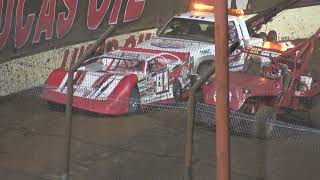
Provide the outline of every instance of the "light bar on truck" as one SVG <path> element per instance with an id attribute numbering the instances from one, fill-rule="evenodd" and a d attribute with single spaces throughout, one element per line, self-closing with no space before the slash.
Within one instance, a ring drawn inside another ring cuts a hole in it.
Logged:
<path id="1" fill-rule="evenodd" d="M 190 10 L 192 11 L 203 12 L 207 12 L 214 13 L 215 11 L 215 7 L 211 5 L 202 4 L 200 3 L 194 3 L 190 6 Z M 234 16 L 242 16 L 244 15 L 244 11 L 240 9 L 228 9 L 228 14 Z"/>
<path id="2" fill-rule="evenodd" d="M 205 4 L 194 3 L 191 8 L 193 9 L 190 9 L 194 11 L 207 12 L 214 12 L 214 6 L 207 5 Z"/>

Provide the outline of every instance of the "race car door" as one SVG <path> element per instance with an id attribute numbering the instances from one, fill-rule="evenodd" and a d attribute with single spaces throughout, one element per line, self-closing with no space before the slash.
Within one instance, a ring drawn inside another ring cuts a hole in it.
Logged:
<path id="1" fill-rule="evenodd" d="M 147 76 L 144 84 L 145 88 L 145 92 L 143 97 L 141 97 L 141 101 L 145 103 L 149 103 L 156 102 L 168 99 L 172 93 L 173 92 L 170 93 L 170 88 L 171 90 L 173 89 L 169 87 L 169 72 L 165 65 L 160 63 L 155 60 L 153 60 L 148 63 L 147 68 Z"/>

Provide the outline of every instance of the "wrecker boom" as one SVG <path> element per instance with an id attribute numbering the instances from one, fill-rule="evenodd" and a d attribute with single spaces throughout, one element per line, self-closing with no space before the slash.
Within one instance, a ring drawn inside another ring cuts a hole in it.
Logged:
<path id="1" fill-rule="evenodd" d="M 287 9 L 295 4 L 301 0 L 285 0 L 272 7 L 268 9 L 264 10 L 256 15 L 245 21 L 248 28 L 249 34 L 252 35 L 256 34 L 257 31 L 260 30 L 263 24 L 267 24 L 269 22 L 280 12 L 286 9 Z"/>

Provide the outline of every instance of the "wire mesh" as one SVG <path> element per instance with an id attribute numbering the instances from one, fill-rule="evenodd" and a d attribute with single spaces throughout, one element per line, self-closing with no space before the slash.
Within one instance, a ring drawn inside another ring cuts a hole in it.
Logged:
<path id="1" fill-rule="evenodd" d="M 71 172 L 73 179 L 127 179 L 183 179 L 184 161 L 185 133 L 187 114 L 187 102 L 180 102 L 168 104 L 157 104 L 144 106 L 139 113 L 117 116 L 113 116 L 74 109 L 73 114 L 74 123 L 72 141 Z M 65 139 L 65 115 L 62 109 L 49 109 L 46 101 L 41 98 L 43 88 L 39 87 L 1 98 L 1 135 L 0 174 L 7 179 L 35 179 L 58 179 L 63 171 L 62 166 L 64 162 L 63 156 Z M 275 119 L 268 120 L 268 124 L 273 125 L 273 130 L 268 139 L 259 139 L 253 136 L 255 124 L 254 116 L 232 110 L 230 116 L 232 133 L 231 138 L 231 166 L 232 178 L 243 179 L 299 179 L 303 178 L 318 179 L 320 175 L 316 167 L 320 161 L 318 154 L 320 150 L 319 142 L 320 130 L 304 123 L 298 124 L 296 118 L 293 123 L 289 123 L 292 113 L 285 114 L 285 120 L 282 115 Z M 212 179 L 215 175 L 215 107 L 201 103 L 197 103 L 196 107 L 193 164 L 193 179 Z M 128 104 L 123 102 L 123 107 Z"/>
<path id="2" fill-rule="evenodd" d="M 71 172 L 72 178 L 77 180 L 98 179 L 183 179 L 184 169 L 184 158 L 186 137 L 187 107 L 187 98 L 179 102 L 142 104 L 137 101 L 135 105 L 140 105 L 140 110 L 129 114 L 115 115 L 102 114 L 81 108 L 89 105 L 83 101 L 78 107 L 73 109 L 73 119 L 71 153 Z M 0 77 L 1 83 L 1 88 L 6 94 L 17 87 L 18 92 L 14 91 L 5 96 L 0 97 L 0 179 L 17 180 L 15 179 L 50 180 L 59 179 L 64 172 L 66 136 L 66 122 L 64 105 L 48 103 L 43 97 L 45 80 L 53 67 L 43 67 L 36 63 L 32 66 L 25 64 L 19 64 L 19 68 L 31 74 L 38 68 L 44 71 L 42 77 L 37 79 L 32 76 L 12 76 L 11 81 Z M 270 180 L 287 179 L 320 179 L 320 174 L 318 170 L 320 159 L 318 155 L 320 151 L 320 128 L 310 120 L 311 115 L 316 115 L 320 112 L 298 111 L 284 108 L 275 118 L 267 119 L 265 126 L 267 130 L 267 137 L 256 138 L 257 124 L 255 115 L 241 110 L 230 110 L 231 148 L 231 171 L 233 179 L 266 179 Z M 192 172 L 193 179 L 205 180 L 214 178 L 216 165 L 215 148 L 215 107 L 198 100 L 195 110 L 194 128 L 195 126 Z M 116 108 L 128 108 L 128 98 L 120 98 L 116 96 L 107 98 L 117 103 Z M 312 107 L 314 98 L 301 100 L 301 104 L 308 108 Z M 13 70 L 3 68 L 7 77 Z"/>

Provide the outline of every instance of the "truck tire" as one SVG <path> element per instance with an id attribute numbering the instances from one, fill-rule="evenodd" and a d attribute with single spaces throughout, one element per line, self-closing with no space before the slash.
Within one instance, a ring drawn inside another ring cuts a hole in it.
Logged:
<path id="1" fill-rule="evenodd" d="M 176 79 L 173 84 L 173 92 L 174 100 L 177 102 L 181 102 L 182 100 L 182 86 L 179 80 Z"/>
<path id="2" fill-rule="evenodd" d="M 266 106 L 261 106 L 255 114 L 254 119 L 255 119 L 254 126 L 254 135 L 256 138 L 265 139 L 269 138 L 272 134 L 273 129 L 274 129 L 273 125 L 272 125 L 268 123 L 268 119 L 276 119 L 276 114 L 273 108 Z"/>
<path id="3" fill-rule="evenodd" d="M 140 110 L 140 96 L 138 88 L 137 87 L 133 89 L 130 95 L 128 102 L 128 114 L 135 114 L 139 112 Z"/>
<path id="4" fill-rule="evenodd" d="M 203 77 L 203 76 L 208 70 L 210 66 L 212 66 L 213 61 L 204 61 L 206 62 L 202 62 L 199 66 L 197 72 L 197 73 L 200 78 Z"/>
<path id="5" fill-rule="evenodd" d="M 195 92 L 195 99 L 196 103 L 204 103 L 204 99 L 203 94 L 201 87 Z"/>
<path id="6" fill-rule="evenodd" d="M 313 127 L 319 129 L 320 129 L 320 95 L 316 96 L 315 96 L 312 103 L 312 106 L 309 112 L 309 118 L 311 119 L 309 119 L 312 126 Z"/>

